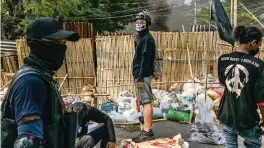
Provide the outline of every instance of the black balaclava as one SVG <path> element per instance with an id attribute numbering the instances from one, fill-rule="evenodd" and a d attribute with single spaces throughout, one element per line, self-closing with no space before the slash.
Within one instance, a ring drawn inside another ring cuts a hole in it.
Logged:
<path id="1" fill-rule="evenodd" d="M 62 65 L 65 57 L 67 46 L 62 44 L 45 41 L 37 39 L 28 39 L 28 44 L 30 48 L 30 53 L 31 53 L 37 56 L 48 63 L 47 68 L 53 71 L 57 71 Z"/>

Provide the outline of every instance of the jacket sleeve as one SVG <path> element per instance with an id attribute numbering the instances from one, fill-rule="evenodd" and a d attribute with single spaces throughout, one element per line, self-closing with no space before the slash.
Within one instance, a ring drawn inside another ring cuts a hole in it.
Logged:
<path id="1" fill-rule="evenodd" d="M 90 105 L 87 113 L 89 117 L 89 119 L 98 123 L 104 123 L 108 130 L 110 138 L 110 141 L 115 143 L 116 141 L 114 126 L 111 118 L 107 115 L 96 108 L 91 106 Z"/>
<path id="2" fill-rule="evenodd" d="M 262 66 L 261 65 L 259 69 L 258 70 L 258 74 L 259 72 L 255 87 L 255 91 L 254 93 L 256 96 L 255 95 L 256 101 L 259 105 L 259 103 L 264 103 L 264 67 Z"/>
<path id="3" fill-rule="evenodd" d="M 147 68 L 149 64 L 151 54 L 152 56 L 151 52 L 154 50 L 152 50 L 153 44 L 149 38 L 148 37 L 145 41 L 144 45 L 144 49 L 142 51 L 142 59 L 140 69 L 139 75 L 138 82 L 143 82 L 144 78 L 143 75 L 147 69 Z"/>

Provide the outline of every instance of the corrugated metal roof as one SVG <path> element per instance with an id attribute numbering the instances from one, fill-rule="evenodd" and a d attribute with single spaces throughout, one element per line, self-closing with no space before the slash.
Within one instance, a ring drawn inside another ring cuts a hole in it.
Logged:
<path id="1" fill-rule="evenodd" d="M 1 40 L 0 45 L 1 43 L 1 54 L 14 55 L 18 54 L 17 53 L 16 42 L 12 40 Z"/>

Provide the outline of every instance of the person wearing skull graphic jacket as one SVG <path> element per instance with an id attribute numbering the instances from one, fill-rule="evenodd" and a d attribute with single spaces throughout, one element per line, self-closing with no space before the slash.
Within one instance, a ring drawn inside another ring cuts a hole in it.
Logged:
<path id="1" fill-rule="evenodd" d="M 226 144 L 225 144 L 227 148 L 238 148 L 237 139 L 238 135 L 245 139 L 244 144 L 247 148 L 261 148 L 261 134 L 260 119 L 259 115 L 257 111 L 258 105 L 264 102 L 264 62 L 258 58 L 254 57 L 259 51 L 262 41 L 262 35 L 258 28 L 253 27 L 249 27 L 239 26 L 234 30 L 234 36 L 237 41 L 239 41 L 239 47 L 233 52 L 229 54 L 225 54 L 219 57 L 218 64 L 218 72 L 219 80 L 225 87 L 224 93 L 221 100 L 218 114 L 218 118 L 222 124 L 224 133 L 226 140 Z M 262 106 L 259 106 L 262 111 L 262 116 L 263 114 Z"/>

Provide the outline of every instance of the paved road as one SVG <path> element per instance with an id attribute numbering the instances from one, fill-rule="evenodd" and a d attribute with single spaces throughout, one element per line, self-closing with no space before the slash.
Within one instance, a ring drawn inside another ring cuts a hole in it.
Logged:
<path id="1" fill-rule="evenodd" d="M 188 124 L 180 124 L 176 122 L 168 121 L 160 121 L 162 122 L 157 122 L 153 124 L 154 133 L 157 138 L 164 137 L 171 138 L 180 133 L 185 140 L 186 142 L 190 136 L 190 134 L 188 130 Z M 138 133 L 136 132 L 132 133 L 128 132 L 122 128 L 116 128 L 116 132 L 117 142 L 118 144 L 123 139 L 128 139 L 132 137 Z M 189 142 L 190 146 L 190 148 L 222 148 L 225 146 L 219 145 L 208 145 L 204 144 L 196 143 Z"/>
<path id="2" fill-rule="evenodd" d="M 187 124 L 180 124 L 176 122 L 168 121 L 160 121 L 162 122 L 157 122 L 153 124 L 153 127 L 155 135 L 157 138 L 164 137 L 171 138 L 180 133 L 185 140 L 186 142 L 190 136 L 190 134 L 188 130 L 189 125 Z M 129 139 L 138 133 L 136 132 L 129 132 L 123 128 L 115 128 L 117 140 L 117 144 L 120 144 L 121 140 L 125 139 Z M 189 142 L 190 148 L 224 148 L 224 146 L 222 145 L 212 145 L 204 144 Z M 240 138 L 238 139 L 239 147 L 240 148 L 244 148 L 243 144 L 243 140 Z M 99 143 L 96 147 L 96 148 L 100 148 Z M 262 143 L 264 146 L 264 141 Z M 264 137 L 261 138 L 264 139 Z"/>

